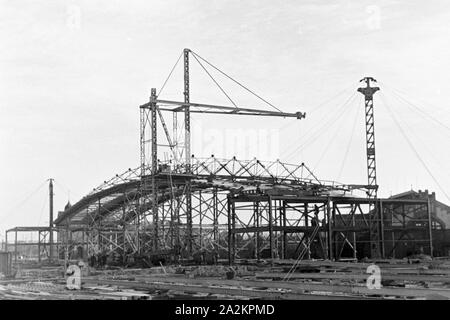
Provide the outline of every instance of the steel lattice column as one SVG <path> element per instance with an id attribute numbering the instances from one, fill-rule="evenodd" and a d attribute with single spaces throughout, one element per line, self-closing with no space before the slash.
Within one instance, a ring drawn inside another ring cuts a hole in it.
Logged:
<path id="1" fill-rule="evenodd" d="M 137 238 L 139 239 L 139 230 L 140 220 L 144 213 L 140 209 L 144 207 L 145 199 L 146 181 L 145 177 L 147 173 L 147 167 L 146 134 L 146 130 L 149 120 L 149 112 L 148 108 L 142 107 L 140 109 L 140 189 L 139 191 L 140 195 L 137 206 L 138 206 L 139 210 L 136 220 L 136 224 Z M 140 243 L 138 239 L 137 243 L 137 251 L 140 252 Z"/>
<path id="2" fill-rule="evenodd" d="M 191 186 L 191 182 L 189 179 L 186 183 L 186 204 L 187 226 L 187 240 L 188 252 L 191 256 L 193 250 L 192 215 L 192 203 Z M 190 138 L 190 109 L 189 105 L 184 106 L 185 120 L 185 159 L 186 173 L 189 174 L 191 173 L 191 161 Z M 190 103 L 189 73 L 189 49 L 184 49 L 183 56 L 184 54 L 184 103 Z"/>
<path id="3" fill-rule="evenodd" d="M 158 212 L 158 196 L 157 192 L 158 190 L 156 182 L 156 175 L 158 171 L 157 146 L 157 122 L 156 99 L 156 89 L 152 87 L 151 92 L 151 96 L 150 100 L 151 104 L 151 150 L 152 153 L 151 158 L 151 173 L 152 209 L 152 215 L 154 227 L 153 242 L 153 250 L 158 250 L 158 225 L 159 221 Z"/>
<path id="4" fill-rule="evenodd" d="M 369 190 L 368 188 L 368 197 L 372 199 L 376 199 L 378 186 L 376 176 L 375 142 L 374 114 L 373 99 L 374 93 L 379 90 L 379 87 L 370 87 L 370 81 L 377 82 L 373 77 L 365 77 L 359 82 L 365 82 L 367 87 L 358 88 L 358 91 L 364 95 L 365 99 L 365 116 L 366 138 L 367 168 Z M 369 205 L 370 219 L 370 232 L 371 252 L 372 258 L 378 258 L 381 256 L 380 241 L 381 241 L 380 234 L 380 214 L 379 209 L 376 205 L 376 201 Z"/>

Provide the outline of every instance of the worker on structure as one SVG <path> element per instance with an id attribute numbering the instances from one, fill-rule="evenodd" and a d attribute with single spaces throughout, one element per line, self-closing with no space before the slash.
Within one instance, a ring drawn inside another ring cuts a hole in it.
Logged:
<path id="1" fill-rule="evenodd" d="M 311 222 L 312 226 L 315 227 L 319 225 L 319 221 L 318 214 L 319 213 L 315 212 L 315 216 L 313 218 Z"/>
<path id="2" fill-rule="evenodd" d="M 311 246 L 313 242 L 318 230 L 315 230 L 319 228 L 319 223 L 320 221 L 318 216 L 318 212 L 317 210 L 313 213 L 315 213 L 315 215 L 313 218 L 312 217 L 311 224 L 313 228 L 313 232 L 312 236 L 309 240 L 308 251 L 308 258 L 312 257 L 311 256 Z"/>
<path id="3" fill-rule="evenodd" d="M 93 255 L 89 256 L 89 265 L 92 267 L 96 267 L 97 261 L 96 256 L 95 254 L 91 254 Z"/>

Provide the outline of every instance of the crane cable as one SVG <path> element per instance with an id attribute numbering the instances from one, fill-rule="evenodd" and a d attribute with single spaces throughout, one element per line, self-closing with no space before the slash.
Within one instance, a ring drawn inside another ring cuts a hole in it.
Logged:
<path id="1" fill-rule="evenodd" d="M 282 112 L 281 110 L 260 96 L 253 91 L 248 88 L 241 83 L 236 80 L 205 59 L 193 51 L 191 49 L 191 53 L 206 63 L 220 73 L 241 87 L 270 106 L 280 112 Z"/>
<path id="2" fill-rule="evenodd" d="M 214 78 L 208 71 L 196 56 L 194 53 L 193 56 L 198 63 L 211 79 L 218 87 L 221 91 L 234 106 L 236 109 L 237 107 L 237 105 L 236 104 L 225 91 Z"/>
<path id="3" fill-rule="evenodd" d="M 183 50 L 172 68 L 169 74 L 165 80 L 157 95 L 157 99 L 159 96 L 162 92 L 171 76 L 179 62 L 183 54 Z"/>

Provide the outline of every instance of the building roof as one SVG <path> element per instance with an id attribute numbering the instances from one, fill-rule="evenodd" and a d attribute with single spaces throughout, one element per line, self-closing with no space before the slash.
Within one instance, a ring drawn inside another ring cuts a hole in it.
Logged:
<path id="1" fill-rule="evenodd" d="M 389 198 L 396 199 L 402 199 L 400 198 L 406 199 L 410 199 L 425 198 L 430 197 L 431 200 L 436 204 L 450 211 L 450 206 L 441 202 L 437 200 L 436 199 L 435 192 L 429 193 L 428 189 L 424 191 L 420 190 L 416 191 L 414 190 L 410 190 L 394 195 L 393 195 Z"/>

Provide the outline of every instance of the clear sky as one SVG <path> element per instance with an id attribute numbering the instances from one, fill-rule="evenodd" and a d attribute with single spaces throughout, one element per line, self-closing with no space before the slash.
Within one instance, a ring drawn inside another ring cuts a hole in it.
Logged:
<path id="1" fill-rule="evenodd" d="M 435 190 L 439 200 L 450 203 L 405 140 L 384 104 L 388 105 L 443 190 L 450 195 L 450 108 L 449 104 L 450 76 L 450 1 L 414 1 L 278 1 L 166 1 L 48 1 L 0 0 L 0 151 L 1 183 L 0 238 L 6 229 L 18 225 L 34 225 L 48 223 L 47 187 L 43 183 L 50 177 L 56 179 L 55 194 L 56 210 L 61 210 L 68 199 L 73 203 L 103 181 L 139 163 L 139 105 L 147 101 L 152 87 L 159 89 L 183 48 L 191 48 L 286 112 L 307 111 L 307 119 L 260 119 L 240 117 L 194 117 L 194 155 L 236 156 L 240 158 L 280 159 L 292 163 L 305 162 L 319 178 L 349 183 L 366 183 L 364 124 L 361 95 L 355 92 L 362 76 L 370 75 L 379 80 L 380 92 L 375 95 L 378 181 L 381 195 L 386 196 L 413 188 Z M 191 102 L 230 104 L 192 60 Z M 213 74 L 238 105 L 269 108 L 217 74 Z M 182 77 L 179 65 L 160 98 L 182 99 Z M 420 112 L 397 98 L 399 93 L 425 113 Z"/>

